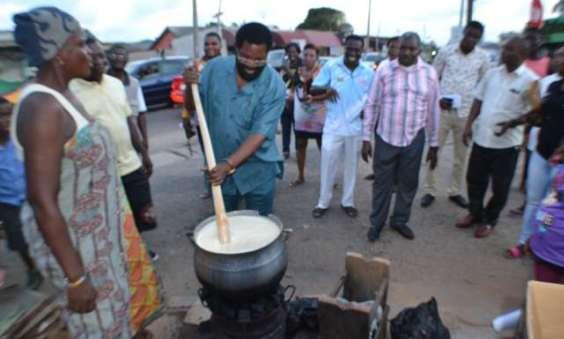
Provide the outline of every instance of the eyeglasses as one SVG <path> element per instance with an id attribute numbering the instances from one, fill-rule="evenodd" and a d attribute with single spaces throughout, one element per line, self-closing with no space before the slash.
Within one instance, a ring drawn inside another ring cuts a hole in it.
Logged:
<path id="1" fill-rule="evenodd" d="M 258 60 L 246 58 L 242 56 L 238 55 L 236 57 L 238 61 L 239 62 L 244 65 L 248 67 L 255 68 L 263 67 L 267 65 L 267 60 L 265 59 Z"/>

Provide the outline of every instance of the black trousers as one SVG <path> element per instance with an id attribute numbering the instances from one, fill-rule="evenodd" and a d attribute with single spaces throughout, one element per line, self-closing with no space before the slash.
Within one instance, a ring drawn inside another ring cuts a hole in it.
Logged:
<path id="1" fill-rule="evenodd" d="M 520 150 L 519 147 L 515 147 L 500 149 L 487 148 L 474 144 L 470 156 L 467 174 L 467 183 L 470 213 L 476 221 L 490 223 L 493 227 L 497 223 L 500 213 L 506 204 L 517 163 Z M 490 181 L 493 194 L 484 208 L 484 200 Z"/>
<path id="2" fill-rule="evenodd" d="M 412 203 L 418 188 L 420 167 L 425 143 L 425 131 L 421 129 L 411 144 L 405 147 L 397 147 L 386 143 L 376 132 L 373 159 L 373 169 L 375 177 L 373 185 L 372 212 L 370 216 L 370 220 L 372 227 L 381 230 L 384 226 L 389 213 L 390 205 L 393 192 L 393 183 L 398 183 L 394 208 L 393 213 L 390 219 L 390 225 L 406 225 L 410 219 Z"/>
<path id="3" fill-rule="evenodd" d="M 291 137 L 294 121 L 294 115 L 293 113 L 294 109 L 294 105 L 293 101 L 289 102 L 287 101 L 283 112 L 281 117 L 282 133 L 282 148 L 283 152 L 289 152 L 290 150 Z"/>
<path id="4" fill-rule="evenodd" d="M 28 247 L 23 235 L 21 222 L 20 217 L 21 206 L 15 206 L 10 204 L 0 203 L 0 224 L 3 225 L 7 240 L 8 248 L 13 251 L 21 252 L 26 251 Z"/>
<path id="5" fill-rule="evenodd" d="M 157 227 L 157 223 L 152 213 L 152 199 L 149 181 L 142 168 L 121 177 L 125 192 L 131 207 L 137 228 L 140 233 L 146 231 L 151 230 Z"/>

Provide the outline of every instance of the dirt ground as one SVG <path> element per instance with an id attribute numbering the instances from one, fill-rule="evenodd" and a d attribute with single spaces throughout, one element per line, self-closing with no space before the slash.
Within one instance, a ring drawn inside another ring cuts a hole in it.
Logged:
<path id="1" fill-rule="evenodd" d="M 456 220 L 464 215 L 464 211 L 454 205 L 441 195 L 429 209 L 419 208 L 421 189 L 415 200 L 410 224 L 416 235 L 415 241 L 405 240 L 389 229 L 384 230 L 380 241 L 373 244 L 368 243 L 365 236 L 369 223 L 372 183 L 361 178 L 371 172 L 369 164 L 360 165 L 355 198 L 360 217 L 351 220 L 339 209 L 340 189 L 336 189 L 329 213 L 322 219 L 313 219 L 310 213 L 317 201 L 319 188 L 319 152 L 311 141 L 308 153 L 305 185 L 294 188 L 289 187 L 289 182 L 296 177 L 295 155 L 285 162 L 285 177 L 279 182 L 275 205 L 275 213 L 288 228 L 295 230 L 288 243 L 289 263 L 287 273 L 282 283 L 296 285 L 299 294 L 317 294 L 331 291 L 344 270 L 344 257 L 346 252 L 355 251 L 367 256 L 379 256 L 390 260 L 392 264 L 389 301 L 392 317 L 402 309 L 436 297 L 443 320 L 455 339 L 497 338 L 490 326 L 491 320 L 500 313 L 521 306 L 524 302 L 526 283 L 532 276 L 531 260 L 509 261 L 503 257 L 503 250 L 514 243 L 520 229 L 521 219 L 507 216 L 508 209 L 521 204 L 523 197 L 514 186 L 512 194 L 494 235 L 484 240 L 474 239 L 470 230 L 460 231 L 453 226 Z M 143 234 L 148 246 L 159 254 L 160 258 L 156 265 L 161 277 L 169 300 L 196 300 L 199 286 L 193 270 L 193 247 L 184 234 L 213 213 L 211 201 L 198 198 L 205 191 L 200 170 L 203 160 L 196 140 L 192 141 L 193 155 L 189 152 L 176 110 L 162 110 L 148 113 L 150 149 L 155 167 L 151 183 L 160 225 L 157 230 Z M 439 178 L 443 187 L 450 176 L 451 146 L 446 146 L 439 161 Z M 2 247 L 0 251 L 1 264 L 21 273 L 12 274 L 12 279 L 19 280 L 22 276 L 19 262 Z"/>

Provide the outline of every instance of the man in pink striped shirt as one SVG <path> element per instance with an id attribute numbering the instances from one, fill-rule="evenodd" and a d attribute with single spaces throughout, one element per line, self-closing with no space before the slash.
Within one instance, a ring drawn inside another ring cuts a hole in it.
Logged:
<path id="1" fill-rule="evenodd" d="M 397 180 L 398 188 L 394 210 L 389 225 L 407 239 L 414 239 L 414 234 L 407 224 L 410 216 L 412 203 L 418 187 L 419 172 L 426 136 L 430 147 L 427 157 L 432 169 L 437 166 L 438 135 L 440 119 L 439 98 L 439 83 L 437 74 L 433 67 L 422 60 L 419 56 L 421 52 L 421 40 L 416 33 L 409 32 L 401 36 L 399 58 L 378 70 L 372 84 L 364 111 L 362 157 L 367 162 L 372 153 L 371 138 L 375 134 L 373 167 L 375 176 L 373 187 L 372 213 L 370 217 L 371 227 L 368 232 L 368 240 L 372 242 L 378 240 L 388 215 L 392 193 L 392 183 Z"/>

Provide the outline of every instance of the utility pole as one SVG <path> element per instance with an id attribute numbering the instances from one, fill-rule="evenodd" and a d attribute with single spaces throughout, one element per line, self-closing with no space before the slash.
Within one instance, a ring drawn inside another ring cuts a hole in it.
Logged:
<path id="1" fill-rule="evenodd" d="M 197 0 L 192 0 L 193 8 L 193 54 L 194 60 L 198 58 L 199 56 L 198 50 L 199 42 L 198 36 L 199 34 L 198 22 L 197 5 Z"/>
<path id="2" fill-rule="evenodd" d="M 380 44 L 379 37 L 380 37 L 381 27 L 381 22 L 379 22 L 378 25 L 376 36 L 376 42 L 375 40 L 376 46 L 376 51 L 379 52 L 381 51 L 379 44 Z"/>
<path id="3" fill-rule="evenodd" d="M 221 36 L 222 36 L 221 21 L 221 17 L 223 14 L 221 10 L 222 6 L 222 0 L 219 0 L 219 5 L 217 14 L 214 15 L 215 18 L 217 18 L 217 33 Z"/>
<path id="4" fill-rule="evenodd" d="M 367 42 L 365 45 L 368 49 L 370 46 L 370 32 L 371 16 L 372 0 L 369 0 L 368 7 L 368 14 L 367 31 L 366 38 Z M 376 51 L 378 48 L 378 46 L 376 46 Z"/>
<path id="5" fill-rule="evenodd" d="M 461 3 L 459 17 L 459 25 L 458 25 L 460 29 L 463 27 L 464 23 L 464 14 L 465 4 L 466 0 L 461 0 Z"/>
<path id="6" fill-rule="evenodd" d="M 473 17 L 474 1 L 476 0 L 468 0 L 467 11 L 467 22 L 468 24 L 471 20 L 472 22 Z"/>

